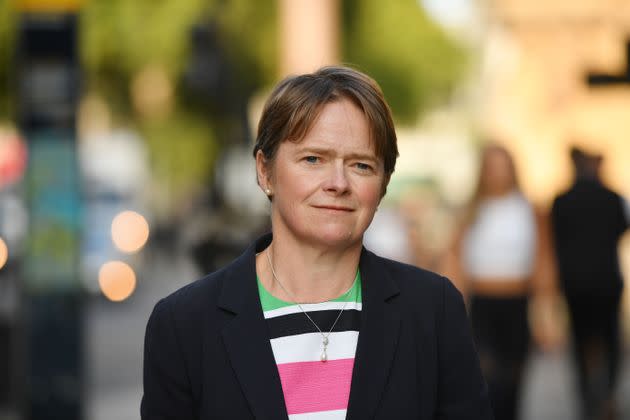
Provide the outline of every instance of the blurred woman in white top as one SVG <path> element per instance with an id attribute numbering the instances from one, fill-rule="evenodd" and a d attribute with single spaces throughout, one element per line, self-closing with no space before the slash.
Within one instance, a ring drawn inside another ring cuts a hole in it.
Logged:
<path id="1" fill-rule="evenodd" d="M 496 420 L 512 420 L 517 419 L 519 394 L 523 370 L 530 342 L 530 334 L 528 322 L 528 302 L 530 293 L 543 289 L 536 273 L 546 246 L 542 244 L 546 234 L 534 209 L 520 190 L 513 159 L 505 148 L 495 144 L 484 146 L 481 156 L 481 166 L 477 187 L 468 209 L 466 219 L 456 238 L 455 255 L 455 272 L 451 275 L 459 289 L 468 297 L 469 309 L 474 335 L 484 374 L 488 384 Z"/>

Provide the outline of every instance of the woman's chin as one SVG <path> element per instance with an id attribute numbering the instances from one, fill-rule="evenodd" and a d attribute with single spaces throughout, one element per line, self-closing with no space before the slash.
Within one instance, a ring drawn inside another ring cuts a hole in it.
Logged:
<path id="1" fill-rule="evenodd" d="M 312 235 L 315 242 L 331 247 L 338 247 L 340 246 L 345 247 L 361 241 L 362 236 L 356 234 L 356 232 L 347 228 L 322 228 Z"/>

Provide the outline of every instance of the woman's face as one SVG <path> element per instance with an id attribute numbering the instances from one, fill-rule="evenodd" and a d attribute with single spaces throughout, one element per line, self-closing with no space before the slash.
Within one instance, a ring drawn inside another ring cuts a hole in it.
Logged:
<path id="1" fill-rule="evenodd" d="M 257 157 L 257 168 L 262 189 L 271 189 L 273 195 L 272 208 L 272 223 L 275 239 L 289 235 L 299 242 L 330 247 L 347 247 L 361 242 L 363 234 L 371 222 L 380 200 L 385 178 L 382 160 L 376 156 L 371 142 L 369 125 L 361 110 L 348 100 L 343 99 L 326 105 L 310 130 L 301 142 L 284 141 L 279 146 L 274 161 L 268 166 L 259 150 Z"/>

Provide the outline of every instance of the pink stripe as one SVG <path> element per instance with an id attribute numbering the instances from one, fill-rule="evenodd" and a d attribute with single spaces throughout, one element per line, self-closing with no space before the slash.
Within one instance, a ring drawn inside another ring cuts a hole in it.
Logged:
<path id="1" fill-rule="evenodd" d="M 354 358 L 333 360 L 325 362 L 299 362 L 282 364 L 278 365 L 278 369 L 284 394 L 288 415 L 329 410 L 346 409 L 348 403 Z"/>

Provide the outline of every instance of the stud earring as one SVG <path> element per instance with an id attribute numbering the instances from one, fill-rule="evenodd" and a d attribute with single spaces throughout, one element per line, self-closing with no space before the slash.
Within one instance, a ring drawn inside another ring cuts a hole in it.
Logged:
<path id="1" fill-rule="evenodd" d="M 266 190 L 264 191 L 267 196 L 271 196 L 271 190 L 267 188 L 268 189 L 264 189 Z"/>

